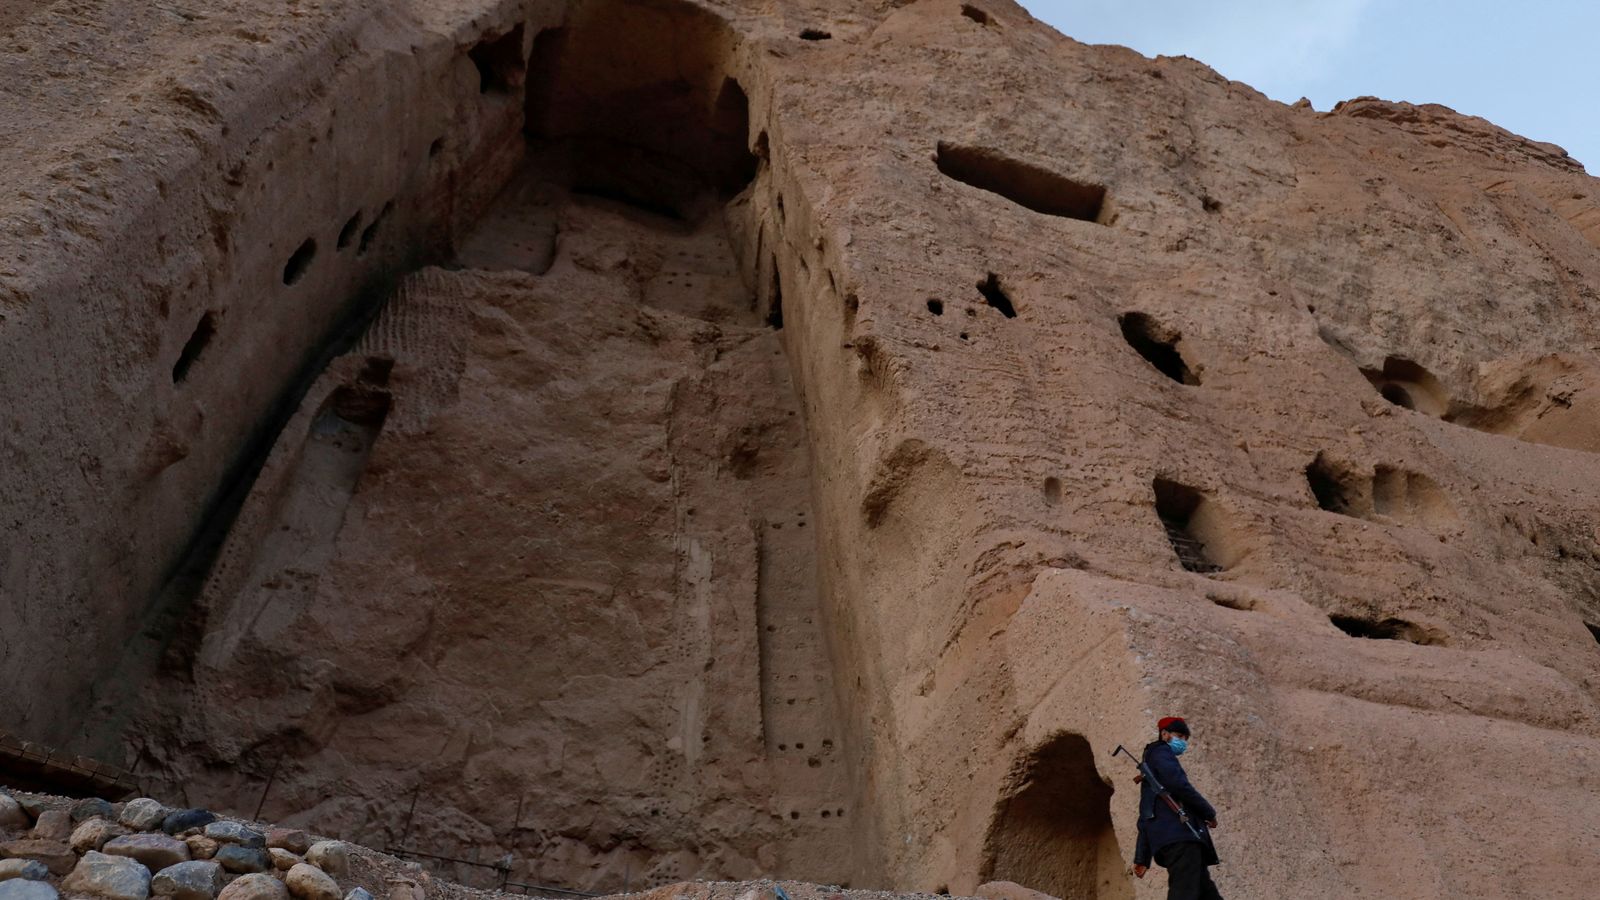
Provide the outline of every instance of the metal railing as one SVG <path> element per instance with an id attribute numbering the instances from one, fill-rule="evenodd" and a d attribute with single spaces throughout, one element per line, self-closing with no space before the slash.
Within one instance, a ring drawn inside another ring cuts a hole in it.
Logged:
<path id="1" fill-rule="evenodd" d="M 1206 552 L 1204 543 L 1188 534 L 1186 529 L 1179 524 L 1163 520 L 1168 538 L 1181 564 L 1185 570 L 1202 574 L 1211 574 L 1221 571 L 1221 567 L 1210 560 Z"/>

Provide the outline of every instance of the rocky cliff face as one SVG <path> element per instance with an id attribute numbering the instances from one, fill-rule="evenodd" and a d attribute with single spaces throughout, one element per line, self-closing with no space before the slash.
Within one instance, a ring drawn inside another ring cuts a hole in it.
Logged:
<path id="1" fill-rule="evenodd" d="M 187 15 L 46 3 L 7 20 L 0 72 L 18 100 L 0 114 L 39 138 L 0 149 L 19 189 L 0 201 L 0 377 L 15 420 L 3 440 L 3 714 L 23 734 L 130 759 L 149 791 L 388 846 L 474 859 L 512 854 L 519 879 L 590 888 L 764 875 L 956 892 L 1001 879 L 1063 897 L 1159 896 L 1161 881 L 1130 878 L 1134 806 L 1117 743 L 1141 744 L 1157 715 L 1181 711 L 1197 727 L 1191 774 L 1220 807 L 1227 896 L 1558 896 L 1583 880 L 1598 827 L 1584 816 L 1600 740 L 1600 356 L 1600 186 L 1561 152 L 1441 108 L 1358 98 L 1326 113 L 1280 105 L 1193 62 L 1071 42 L 1008 3 L 756 4 L 653 0 L 346 2 L 290 11 L 249 1 Z"/>

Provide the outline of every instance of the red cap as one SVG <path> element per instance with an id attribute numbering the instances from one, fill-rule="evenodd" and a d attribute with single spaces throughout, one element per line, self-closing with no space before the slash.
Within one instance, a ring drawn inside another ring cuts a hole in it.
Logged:
<path id="1" fill-rule="evenodd" d="M 1158 722 L 1158 731 L 1169 731 L 1186 735 L 1190 733 L 1187 725 L 1185 721 L 1182 717 L 1169 716 L 1161 718 Z"/>

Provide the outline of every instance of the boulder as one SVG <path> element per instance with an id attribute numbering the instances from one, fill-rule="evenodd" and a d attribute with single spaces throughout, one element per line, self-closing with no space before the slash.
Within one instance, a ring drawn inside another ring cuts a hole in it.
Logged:
<path id="1" fill-rule="evenodd" d="M 169 813 L 162 822 L 162 830 L 169 834 L 175 835 L 193 829 L 199 829 L 215 821 L 217 817 L 208 810 L 200 809 L 184 809 Z"/>
<path id="2" fill-rule="evenodd" d="M 281 848 L 274 847 L 267 850 L 274 868 L 280 871 L 286 871 L 295 865 L 304 862 L 302 857 Z"/>
<path id="3" fill-rule="evenodd" d="M 342 900 L 342 893 L 336 881 L 328 873 L 317 867 L 306 863 L 301 863 L 292 867 L 285 876 L 285 884 L 290 894 L 298 900 Z"/>
<path id="4" fill-rule="evenodd" d="M 229 843 L 251 848 L 262 848 L 266 846 L 265 835 L 261 832 L 237 822 L 224 820 L 220 820 L 206 825 L 204 832 L 204 836 L 220 843 Z"/>
<path id="5" fill-rule="evenodd" d="M 224 887 L 224 872 L 217 862 L 200 860 L 179 863 L 160 870 L 151 881 L 151 891 L 152 895 L 172 897 L 176 900 L 213 900 Z"/>
<path id="6" fill-rule="evenodd" d="M 102 849 L 103 854 L 132 858 L 143 864 L 153 872 L 190 859 L 188 847 L 183 841 L 164 834 L 154 833 L 142 833 L 121 836 L 108 841 Z"/>
<path id="7" fill-rule="evenodd" d="M 62 842 L 41 840 L 18 840 L 0 844 L 0 857 L 38 861 L 47 867 L 52 874 L 63 875 L 71 872 L 78 859 L 71 847 Z"/>
<path id="8" fill-rule="evenodd" d="M 17 879 L 0 882 L 0 900 L 58 900 L 58 892 L 54 887 L 42 881 Z"/>
<path id="9" fill-rule="evenodd" d="M 233 873 L 258 873 L 273 870 L 272 862 L 266 851 L 262 849 L 245 847 L 237 844 L 224 844 L 219 846 L 213 858 L 226 870 Z"/>
<path id="10" fill-rule="evenodd" d="M 50 873 L 47 867 L 35 860 L 13 859 L 0 860 L 0 881 L 15 879 L 38 880 L 44 880 L 48 878 Z"/>
<path id="11" fill-rule="evenodd" d="M 247 874 L 237 878 L 222 889 L 217 900 L 289 900 L 289 893 L 284 884 L 270 875 L 264 874 Z"/>
<path id="12" fill-rule="evenodd" d="M 50 796 L 39 794 L 26 794 L 13 797 L 21 805 L 31 819 L 35 819 L 46 810 L 55 807 Z"/>
<path id="13" fill-rule="evenodd" d="M 290 828 L 271 828 L 267 833 L 267 847 L 281 848 L 297 855 L 303 856 L 310 848 L 313 842 L 304 830 Z"/>
<path id="14" fill-rule="evenodd" d="M 124 805 L 118 821 L 123 825 L 135 831 L 151 831 L 162 825 L 172 811 L 151 798 L 139 798 L 128 802 Z"/>
<path id="15" fill-rule="evenodd" d="M 65 809 L 51 809 L 42 812 L 36 821 L 31 835 L 34 839 L 57 841 L 66 841 L 73 831 L 70 811 Z"/>
<path id="16" fill-rule="evenodd" d="M 389 880 L 390 886 L 388 900 L 426 900 L 426 890 L 420 885 L 407 879 L 396 879 L 392 878 Z"/>
<path id="17" fill-rule="evenodd" d="M 1057 900 L 1052 895 L 1046 894 L 1009 881 L 991 881 L 978 886 L 975 891 L 974 896 L 986 900 Z"/>
<path id="18" fill-rule="evenodd" d="M 62 889 L 75 894 L 86 894 L 111 900 L 144 900 L 148 897 L 151 879 L 150 871 L 134 859 L 89 850 L 62 883 Z"/>
<path id="19" fill-rule="evenodd" d="M 80 822 L 71 834 L 70 841 L 73 850 L 82 853 L 92 850 L 101 850 L 108 841 L 127 833 L 125 828 L 105 818 L 95 817 Z"/>
<path id="20" fill-rule="evenodd" d="M 23 807 L 15 798 L 4 792 L 0 792 L 0 829 L 15 831 L 26 829 L 30 823 L 29 817 Z"/>
<path id="21" fill-rule="evenodd" d="M 71 810 L 71 819 L 75 823 L 98 817 L 110 820 L 116 820 L 117 816 L 111 803 L 101 798 L 84 798 L 74 805 Z"/>
<path id="22" fill-rule="evenodd" d="M 210 859 L 215 856 L 220 846 L 219 842 L 203 835 L 192 835 L 184 839 L 189 848 L 193 859 Z"/>
<path id="23" fill-rule="evenodd" d="M 305 855 L 307 862 L 336 877 L 346 874 L 349 868 L 349 853 L 348 846 L 345 842 L 333 840 L 315 842 L 307 851 Z"/>

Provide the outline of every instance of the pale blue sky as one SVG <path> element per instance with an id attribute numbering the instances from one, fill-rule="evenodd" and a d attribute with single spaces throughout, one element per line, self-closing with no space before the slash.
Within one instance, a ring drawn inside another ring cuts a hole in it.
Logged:
<path id="1" fill-rule="evenodd" d="M 1065 0 L 1019 0 L 1031 13 L 1068 35 L 1085 42 L 1123 44 L 1148 55 L 1188 55 L 1285 103 L 1306 95 L 1319 111 L 1347 98 L 1372 94 L 1386 99 L 1440 103 L 1537 140 L 1559 144 L 1594 173 L 1600 173 L 1600 6 L 1596 0 L 1533 0 L 1519 2 L 1476 0 Z"/>

